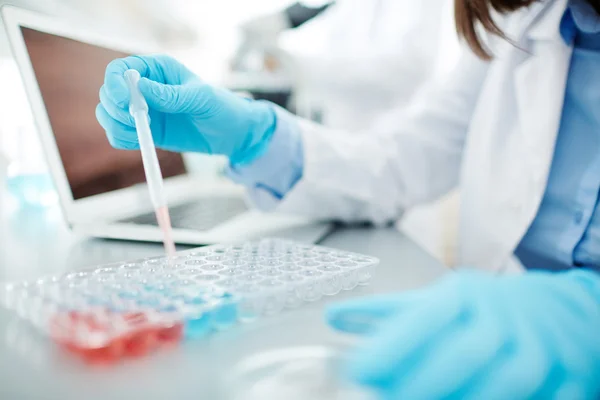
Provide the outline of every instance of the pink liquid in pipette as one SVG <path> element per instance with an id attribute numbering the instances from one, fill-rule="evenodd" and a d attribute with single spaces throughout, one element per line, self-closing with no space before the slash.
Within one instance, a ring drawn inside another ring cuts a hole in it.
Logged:
<path id="1" fill-rule="evenodd" d="M 156 209 L 156 215 L 159 227 L 163 234 L 164 245 L 167 256 L 171 257 L 175 255 L 176 250 L 175 245 L 172 238 L 172 229 L 168 206 L 164 206 Z"/>

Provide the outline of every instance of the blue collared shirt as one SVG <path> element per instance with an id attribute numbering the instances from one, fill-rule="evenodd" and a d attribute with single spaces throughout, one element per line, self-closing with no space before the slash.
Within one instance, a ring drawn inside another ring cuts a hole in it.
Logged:
<path id="1" fill-rule="evenodd" d="M 261 210 L 268 211 L 276 207 L 279 202 L 293 187 L 302 177 L 304 166 L 304 154 L 300 128 L 294 116 L 274 105 L 277 116 L 277 125 L 267 150 L 263 155 L 248 165 L 240 166 L 230 165 L 227 171 L 228 176 L 235 182 L 246 186 L 249 190 L 249 194 L 255 205 Z"/>
<path id="2" fill-rule="evenodd" d="M 598 268 L 600 264 L 600 210 L 599 203 L 600 175 L 600 18 L 591 5 L 584 0 L 571 0 L 560 25 L 562 37 L 574 47 L 567 84 L 560 130 L 557 140 L 555 153 L 547 187 L 539 212 L 517 250 L 517 254 L 527 268 L 564 269 L 579 265 Z M 239 168 L 231 167 L 229 173 L 232 179 L 249 187 L 251 196 L 258 207 L 267 210 L 273 208 L 303 175 L 303 151 L 300 130 L 293 118 L 278 109 L 278 125 L 267 153 L 250 165 Z"/>
<path id="3" fill-rule="evenodd" d="M 579 266 L 598 268 L 600 264 L 600 212 L 599 201 L 600 179 L 600 18 L 592 6 L 584 0 L 571 0 L 561 22 L 561 35 L 566 42 L 573 46 L 573 51 L 566 88 L 561 122 L 547 187 L 538 213 L 516 252 L 526 267 L 558 270 Z"/>

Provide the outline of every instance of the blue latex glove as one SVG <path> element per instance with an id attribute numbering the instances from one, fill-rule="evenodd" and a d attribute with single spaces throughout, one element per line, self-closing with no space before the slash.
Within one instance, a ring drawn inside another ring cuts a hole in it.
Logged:
<path id="1" fill-rule="evenodd" d="M 457 273 L 424 290 L 399 295 L 354 301 L 329 308 L 327 315 L 329 322 L 336 328 L 345 332 L 368 334 L 364 344 L 350 356 L 347 372 L 356 383 L 370 387 L 384 399 L 577 399 L 598 399 L 600 395 L 600 277 L 592 272 L 576 271 L 562 274 L 529 273 L 522 276 L 498 277 L 472 272 Z"/>
<path id="2" fill-rule="evenodd" d="M 276 126 L 275 112 L 268 103 L 249 100 L 241 97 L 227 90 L 208 85 L 175 59 L 162 55 L 140 57 L 136 56 L 114 60 L 107 66 L 104 84 L 100 91 L 100 102 L 96 110 L 97 119 L 104 129 L 111 144 L 118 149 L 137 149 L 138 145 L 134 122 L 128 111 L 129 93 L 123 77 L 124 72 L 128 69 L 136 69 L 142 77 L 139 83 L 139 87 L 150 108 L 151 128 L 156 146 L 170 151 L 185 152 L 197 152 L 226 155 L 235 164 L 247 163 L 258 157 L 265 151 Z"/>

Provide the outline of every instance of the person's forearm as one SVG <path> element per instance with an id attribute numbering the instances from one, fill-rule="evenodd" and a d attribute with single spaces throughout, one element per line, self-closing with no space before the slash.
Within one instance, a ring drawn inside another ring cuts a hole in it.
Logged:
<path id="1" fill-rule="evenodd" d="M 249 164 L 242 165 L 230 164 L 228 172 L 229 178 L 248 187 L 250 197 L 256 207 L 264 211 L 280 211 L 323 219 L 332 219 L 347 222 L 369 221 L 380 225 L 399 218 L 410 200 L 407 195 L 404 174 L 421 172 L 429 175 L 417 154 L 409 154 L 416 149 L 422 148 L 416 153 L 424 152 L 431 143 L 415 135 L 358 135 L 348 132 L 330 129 L 296 117 L 281 109 L 277 109 L 277 126 L 264 154 Z M 403 157 L 398 157 L 396 150 L 397 146 L 404 147 Z M 436 144 L 430 151 L 435 155 L 441 150 Z M 441 151 L 448 153 L 442 145 Z"/>
<path id="2" fill-rule="evenodd" d="M 251 195 L 261 208 L 325 219 L 333 219 L 349 222 L 369 221 L 378 224 L 386 224 L 399 218 L 406 209 L 417 204 L 434 200 L 457 185 L 465 139 L 481 83 L 485 76 L 488 66 L 471 56 L 466 58 L 446 84 L 434 88 L 407 111 L 399 109 L 396 116 L 362 134 L 354 134 L 341 130 L 330 129 L 296 117 L 283 110 L 277 112 L 276 131 L 265 154 L 248 165 L 240 167 L 232 165 L 231 177 L 249 187 Z"/>

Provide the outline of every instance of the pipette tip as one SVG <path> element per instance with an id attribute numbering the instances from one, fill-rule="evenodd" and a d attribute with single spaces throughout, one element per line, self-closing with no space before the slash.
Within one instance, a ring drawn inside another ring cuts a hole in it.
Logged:
<path id="1" fill-rule="evenodd" d="M 167 256 L 171 258 L 175 255 L 176 251 L 175 245 L 172 236 L 172 229 L 169 212 L 167 205 L 156 209 L 156 215 L 159 227 L 163 234 L 164 245 Z"/>

